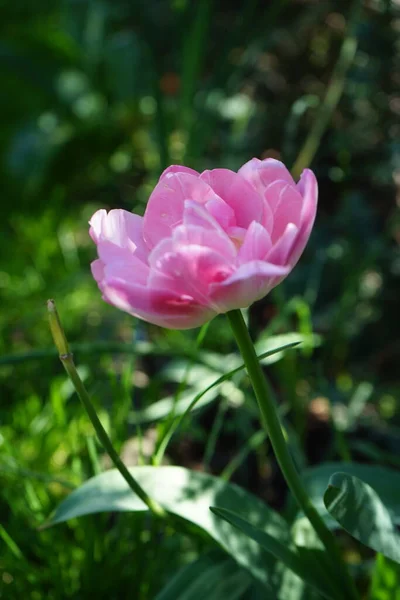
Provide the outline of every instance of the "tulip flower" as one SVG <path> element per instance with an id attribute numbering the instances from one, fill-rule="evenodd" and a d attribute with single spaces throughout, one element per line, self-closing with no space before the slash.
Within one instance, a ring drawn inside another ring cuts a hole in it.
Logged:
<path id="1" fill-rule="evenodd" d="M 318 192 L 313 172 L 305 168 L 297 185 L 282 162 L 271 159 L 262 160 L 252 159 L 236 172 L 225 169 L 217 169 L 200 173 L 182 166 L 170 166 L 163 174 L 151 195 L 143 217 L 121 210 L 97 210 L 90 222 L 90 233 L 97 246 L 99 258 L 92 263 L 92 271 L 105 300 L 111 304 L 139 318 L 164 327 L 182 329 L 197 327 L 220 313 L 226 314 L 252 384 L 260 411 L 262 424 L 265 429 L 284 477 L 300 508 L 309 520 L 327 552 L 327 566 L 334 581 L 339 577 L 343 582 L 346 598 L 357 599 L 357 592 L 333 536 L 311 501 L 293 461 L 284 436 L 275 404 L 240 309 L 260 299 L 288 275 L 297 262 L 309 238 L 315 218 Z M 136 492 L 137 483 L 130 481 L 131 487 Z M 151 500 L 146 497 L 148 505 L 152 510 Z"/>
<path id="2" fill-rule="evenodd" d="M 200 173 L 182 166 L 172 166 L 164 171 L 150 197 L 143 218 L 124 210 L 97 211 L 90 221 L 90 234 L 97 246 L 98 258 L 92 264 L 92 272 L 105 301 L 141 319 L 167 328 L 184 329 L 200 326 L 218 314 L 246 307 L 265 296 L 288 275 L 297 262 L 308 240 L 315 218 L 318 191 L 316 179 L 312 171 L 305 169 L 297 185 L 283 163 L 273 159 L 259 160 L 254 158 L 241 167 L 237 173 L 227 169 L 216 169 Z"/>

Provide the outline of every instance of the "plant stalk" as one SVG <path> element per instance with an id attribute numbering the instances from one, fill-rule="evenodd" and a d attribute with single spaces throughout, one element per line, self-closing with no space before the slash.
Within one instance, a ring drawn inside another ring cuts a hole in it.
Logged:
<path id="1" fill-rule="evenodd" d="M 349 574 L 346 566 L 343 561 L 333 536 L 312 503 L 302 483 L 287 446 L 269 387 L 264 375 L 243 317 L 241 311 L 237 309 L 226 313 L 243 359 L 256 396 L 261 414 L 261 419 L 270 441 L 280 468 L 289 488 L 298 504 L 311 523 L 333 563 L 335 568 L 334 577 L 342 579 L 344 597 L 353 600 L 357 600 L 358 596 L 354 583 Z"/>
<path id="2" fill-rule="evenodd" d="M 165 517 L 166 513 L 162 507 L 148 495 L 134 478 L 119 456 L 98 417 L 89 395 L 78 373 L 73 360 L 73 355 L 69 350 L 68 343 L 53 299 L 47 302 L 50 326 L 55 344 L 59 352 L 59 357 L 74 387 L 77 394 L 83 405 L 99 439 L 102 445 L 116 467 L 131 489 L 146 505 L 153 514 L 159 517 Z"/>

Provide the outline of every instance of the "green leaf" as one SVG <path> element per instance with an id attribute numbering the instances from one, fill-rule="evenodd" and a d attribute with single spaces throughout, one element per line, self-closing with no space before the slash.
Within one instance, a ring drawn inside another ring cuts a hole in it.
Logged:
<path id="1" fill-rule="evenodd" d="M 290 600 L 320 600 L 320 594 L 309 586 L 292 571 L 285 566 L 282 571 L 281 578 L 280 588 L 279 592 L 283 598 L 290 598 Z M 319 550 L 324 550 L 323 545 L 311 524 L 306 517 L 295 519 L 291 531 L 293 541 L 299 552 L 305 551 L 306 549 Z"/>
<path id="2" fill-rule="evenodd" d="M 182 569 L 171 579 L 163 590 L 156 596 L 155 600 L 203 600 L 206 596 L 208 600 L 240 600 L 246 591 L 253 586 L 253 581 L 250 575 L 236 564 L 235 561 L 220 551 L 212 551 L 200 557 Z"/>
<path id="3" fill-rule="evenodd" d="M 152 467 L 146 466 L 138 466 L 130 469 L 133 476 L 149 495 L 171 513 L 199 527 L 205 532 L 242 566 L 267 587 L 271 594 L 276 598 L 276 588 L 278 584 L 276 572 L 276 562 L 272 556 L 261 549 L 259 545 L 212 514 L 209 509 L 210 505 L 223 504 L 233 510 L 239 510 L 251 515 L 254 524 L 283 544 L 289 543 L 290 533 L 287 522 L 256 497 L 235 485 L 226 482 L 207 474 L 173 466 Z M 54 525 L 82 515 L 113 511 L 146 511 L 146 506 L 132 492 L 117 470 L 111 470 L 91 478 L 67 497 L 58 507 L 45 526 Z"/>
<path id="4" fill-rule="evenodd" d="M 268 552 L 272 554 L 280 561 L 308 584 L 319 591 L 326 598 L 335 598 L 328 580 L 320 576 L 320 571 L 315 568 L 317 557 L 317 553 L 321 554 L 320 550 L 310 550 L 306 553 L 300 554 L 298 550 L 294 545 L 289 543 L 283 544 L 279 538 L 274 538 L 269 534 L 248 522 L 238 515 L 231 511 L 223 508 L 211 507 L 212 512 L 226 521 L 257 543 Z"/>
<path id="5" fill-rule="evenodd" d="M 335 473 L 331 478 L 324 496 L 324 503 L 329 512 L 348 533 L 365 545 L 393 560 L 400 563 L 400 536 L 397 532 L 388 511 L 374 489 L 356 477 L 343 473 Z"/>
<path id="6" fill-rule="evenodd" d="M 303 481 L 312 500 L 319 511 L 327 517 L 329 517 L 324 505 L 323 498 L 329 480 L 335 472 L 341 472 L 358 478 L 373 488 L 379 495 L 383 503 L 390 512 L 393 520 L 398 523 L 400 520 L 400 472 L 393 469 L 370 465 L 366 465 L 354 463 L 326 463 L 326 464 L 306 470 L 302 473 Z"/>

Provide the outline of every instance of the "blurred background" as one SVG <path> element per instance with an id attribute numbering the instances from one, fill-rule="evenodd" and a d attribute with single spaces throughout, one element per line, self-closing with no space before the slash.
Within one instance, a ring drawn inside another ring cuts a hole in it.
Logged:
<path id="1" fill-rule="evenodd" d="M 200 341 L 199 331 L 173 332 L 142 324 L 103 303 L 89 270 L 96 251 L 88 235 L 88 220 L 96 209 L 117 207 L 141 213 L 160 172 L 171 163 L 183 163 L 200 170 L 218 167 L 237 169 L 252 156 L 280 158 L 297 174 L 310 165 L 319 179 L 320 199 L 316 225 L 304 257 L 286 282 L 248 312 L 252 334 L 262 348 L 266 340 L 304 340 L 301 350 L 276 360 L 268 370 L 300 465 L 310 465 L 335 458 L 400 466 L 400 446 L 398 405 L 400 229 L 400 95 L 399 0 L 330 1 L 296 0 L 37 0 L 0 0 L 0 271 L 1 499 L 0 598 L 125 598 L 126 585 L 136 599 L 152 598 L 184 561 L 210 542 L 181 533 L 163 540 L 170 560 L 146 569 L 132 561 L 132 553 L 152 551 L 147 539 L 138 537 L 133 516 L 121 515 L 116 522 L 92 517 L 40 533 L 36 529 L 70 488 L 108 465 L 55 355 L 46 320 L 45 300 L 55 298 L 81 373 L 114 440 L 129 464 L 151 460 L 171 407 L 186 399 L 178 385 L 184 378 L 189 398 L 236 362 L 235 347 L 224 316 L 213 320 Z M 247 380 L 238 379 L 217 390 L 174 437 L 166 455 L 168 461 L 231 478 L 281 510 L 287 492 L 258 428 Z"/>

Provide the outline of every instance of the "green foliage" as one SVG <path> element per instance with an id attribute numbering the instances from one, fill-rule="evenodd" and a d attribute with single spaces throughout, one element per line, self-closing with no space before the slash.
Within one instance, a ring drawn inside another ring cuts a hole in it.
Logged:
<path id="1" fill-rule="evenodd" d="M 222 508 L 212 507 L 212 512 L 226 521 L 250 538 L 257 542 L 260 546 L 279 560 L 294 573 L 299 576 L 302 580 L 320 592 L 324 597 L 329 599 L 338 597 L 333 585 L 329 581 L 329 573 L 323 567 L 323 553 L 319 550 L 310 550 L 306 553 L 292 544 L 291 546 L 283 543 L 280 537 L 275 538 L 259 527 L 255 527 L 250 523 L 242 518 L 233 511 Z M 319 562 L 321 571 L 315 570 L 315 565 Z"/>
<path id="2" fill-rule="evenodd" d="M 210 512 L 210 507 L 219 504 L 242 510 L 251 515 L 257 524 L 273 537 L 278 537 L 284 543 L 289 541 L 289 529 L 285 520 L 255 497 L 234 485 L 224 482 L 212 476 L 178 467 L 137 467 L 131 469 L 131 473 L 148 494 L 170 512 L 197 526 L 217 542 L 256 578 L 261 581 L 272 594 L 276 588 L 274 581 L 275 561 L 261 550 L 257 545 L 245 535 L 228 527 Z M 140 499 L 133 494 L 118 471 L 110 470 L 87 481 L 63 501 L 52 516 L 47 525 L 56 524 L 82 515 L 108 511 L 137 511 L 142 512 L 147 509 Z"/>
<path id="3" fill-rule="evenodd" d="M 239 569 L 233 560 L 218 552 L 214 551 L 201 556 L 179 572 L 154 600 L 201 600 L 205 595 L 212 600 L 223 600 L 227 598 L 234 600 L 244 600 L 252 598 L 257 592 L 254 584 L 248 574 L 243 570 Z"/>

